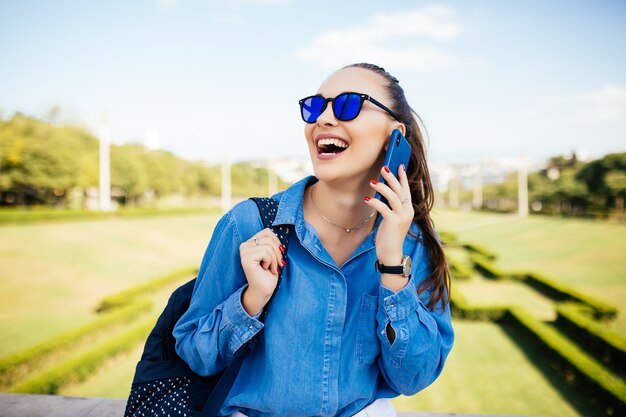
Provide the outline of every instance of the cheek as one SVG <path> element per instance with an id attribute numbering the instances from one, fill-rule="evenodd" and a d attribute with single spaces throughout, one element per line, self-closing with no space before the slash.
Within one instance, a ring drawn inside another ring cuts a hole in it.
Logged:
<path id="1" fill-rule="evenodd" d="M 306 123 L 304 126 L 304 132 L 305 138 L 308 142 L 310 140 L 312 136 L 312 132 L 314 124 L 312 124 Z"/>

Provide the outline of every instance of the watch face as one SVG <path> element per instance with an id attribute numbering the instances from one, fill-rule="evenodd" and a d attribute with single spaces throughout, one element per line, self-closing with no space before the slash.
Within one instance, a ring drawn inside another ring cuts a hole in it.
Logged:
<path id="1" fill-rule="evenodd" d="M 403 276 L 408 277 L 410 273 L 411 269 L 411 258 L 408 256 L 406 256 L 403 263 Z"/>

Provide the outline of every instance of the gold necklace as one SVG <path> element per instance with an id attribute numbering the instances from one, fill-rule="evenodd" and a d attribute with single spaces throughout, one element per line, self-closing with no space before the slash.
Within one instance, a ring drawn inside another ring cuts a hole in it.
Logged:
<path id="1" fill-rule="evenodd" d="M 351 231 L 356 230 L 360 228 L 372 218 L 376 212 L 375 210 L 365 219 L 361 223 L 356 226 L 352 227 L 347 227 L 339 225 L 333 222 L 321 213 L 321 212 L 316 205 L 313 198 L 313 187 L 311 190 L 311 201 L 317 213 L 327 222 L 332 225 L 340 228 L 346 232 L 346 233 L 350 233 Z"/>

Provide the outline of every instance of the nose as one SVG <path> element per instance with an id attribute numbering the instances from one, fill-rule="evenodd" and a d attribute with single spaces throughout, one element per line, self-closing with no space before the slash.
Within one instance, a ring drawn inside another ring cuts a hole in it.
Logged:
<path id="1" fill-rule="evenodd" d="M 328 103 L 326 107 L 322 113 L 321 113 L 316 122 L 318 126 L 337 126 L 338 122 L 334 114 L 332 107 L 332 103 Z"/>

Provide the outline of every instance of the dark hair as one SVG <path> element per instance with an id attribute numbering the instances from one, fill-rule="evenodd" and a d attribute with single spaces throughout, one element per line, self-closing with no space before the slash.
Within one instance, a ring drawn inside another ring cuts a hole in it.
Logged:
<path id="1" fill-rule="evenodd" d="M 427 290 L 431 292 L 427 306 L 432 312 L 439 303 L 443 307 L 449 303 L 450 275 L 442 245 L 434 230 L 434 224 L 430 216 L 430 212 L 433 206 L 434 198 L 433 188 L 426 161 L 426 152 L 422 134 L 418 120 L 422 122 L 418 115 L 408 104 L 404 92 L 397 79 L 381 67 L 366 63 L 356 63 L 343 68 L 356 67 L 372 71 L 381 76 L 386 82 L 385 86 L 392 103 L 390 107 L 398 116 L 406 128 L 406 137 L 412 148 L 412 152 L 407 172 L 414 212 L 413 222 L 421 228 L 428 253 L 431 271 L 427 278 L 421 282 L 417 289 L 418 295 Z M 411 232 L 408 233 L 416 238 Z"/>

